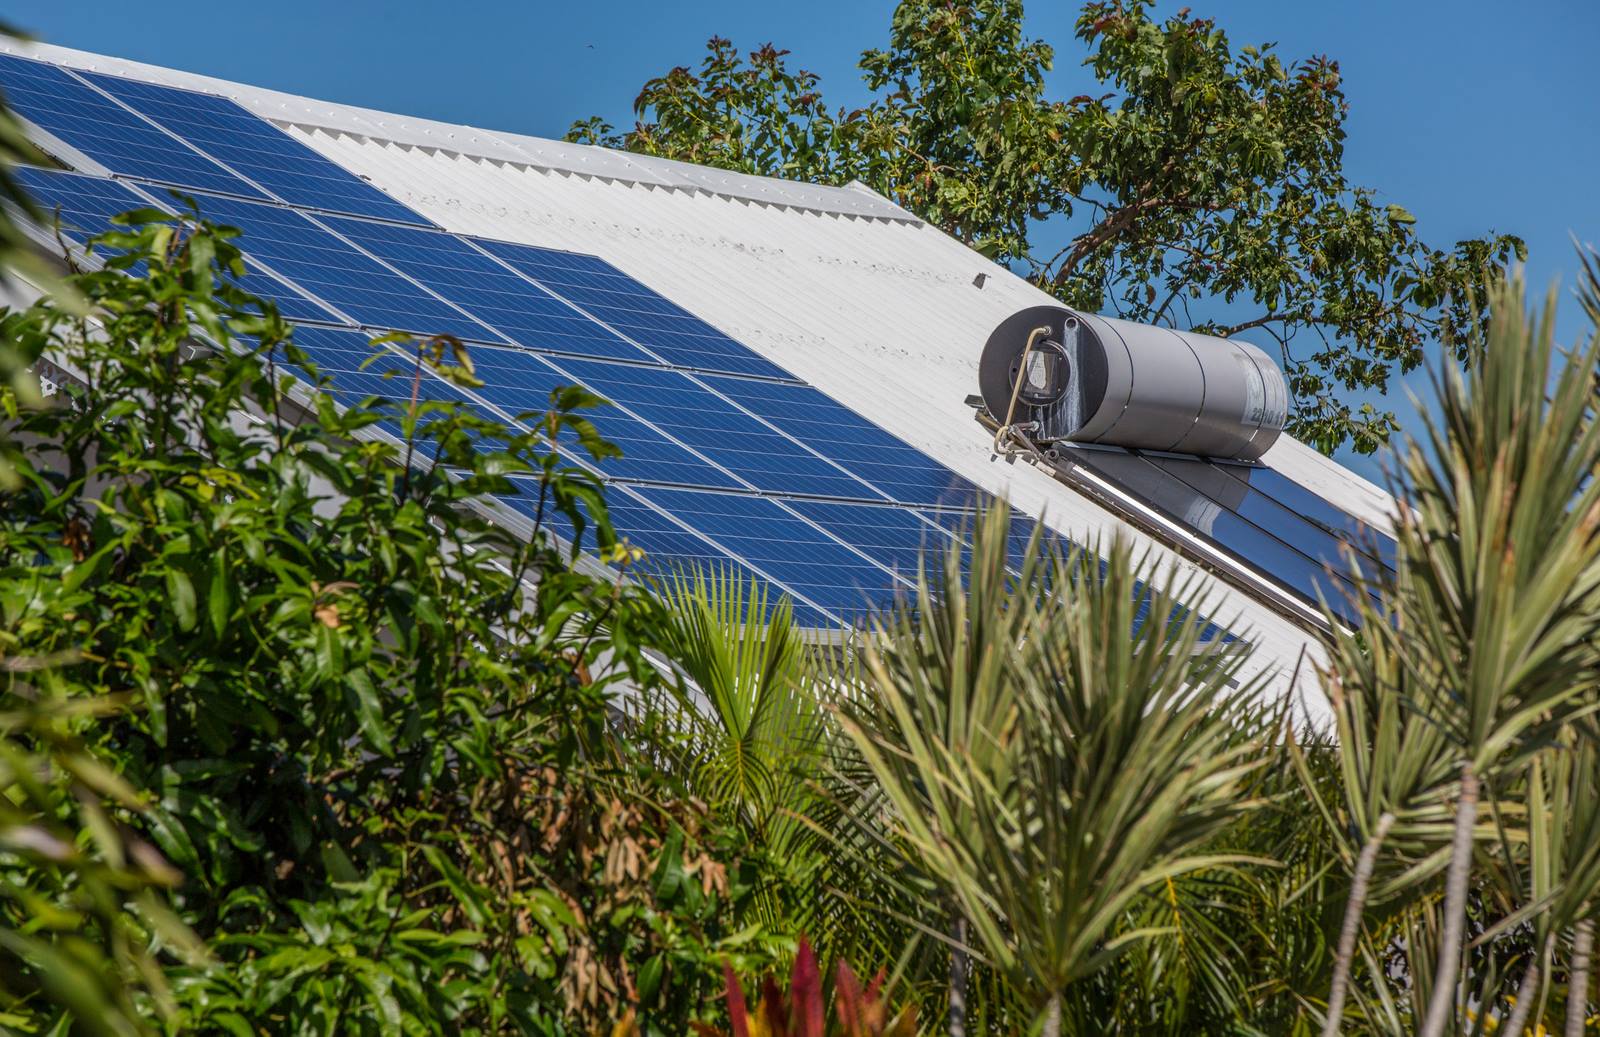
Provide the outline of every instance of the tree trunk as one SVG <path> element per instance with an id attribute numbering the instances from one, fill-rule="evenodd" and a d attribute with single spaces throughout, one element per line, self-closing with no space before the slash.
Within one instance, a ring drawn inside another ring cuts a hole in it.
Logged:
<path id="1" fill-rule="evenodd" d="M 966 1037 L 966 999 L 968 975 L 968 958 L 966 949 L 967 925 L 965 918 L 957 916 L 952 927 L 952 944 L 950 956 L 948 984 L 949 988 L 947 1020 L 950 1037 Z"/>
<path id="2" fill-rule="evenodd" d="M 1381 844 L 1395 820 L 1394 815 L 1385 812 L 1380 817 L 1371 837 L 1361 851 L 1355 868 L 1338 946 L 1326 1017 L 1322 1031 L 1323 1037 L 1334 1037 L 1339 1033 L 1356 943 L 1358 937 L 1371 878 Z"/>
<path id="3" fill-rule="evenodd" d="M 1506 1037 L 1521 1037 L 1527 1025 L 1537 993 L 1541 972 L 1541 963 L 1545 950 L 1542 946 L 1534 955 L 1519 985 L 1512 1013 L 1506 1019 L 1503 1030 Z"/>
<path id="4" fill-rule="evenodd" d="M 1457 1000 L 1457 983 L 1465 917 L 1466 898 L 1471 871 L 1473 848 L 1473 831 L 1476 822 L 1479 786 L 1477 774 L 1468 762 L 1461 767 L 1460 788 L 1451 857 L 1449 862 L 1443 924 L 1433 988 L 1421 1037 L 1443 1037 Z"/>
<path id="5" fill-rule="evenodd" d="M 1566 1037 L 1582 1037 L 1587 1015 L 1587 995 L 1591 955 L 1593 948 L 1594 935 L 1593 920 L 1587 917 L 1575 924 L 1572 958 L 1569 973 L 1569 983 L 1566 1018 L 1564 1032 Z"/>
<path id="6" fill-rule="evenodd" d="M 1041 1032 L 1041 1037 L 1060 1037 L 1061 1025 L 1061 1001 L 1059 992 L 1051 995 L 1046 1007 L 1044 1022 Z"/>

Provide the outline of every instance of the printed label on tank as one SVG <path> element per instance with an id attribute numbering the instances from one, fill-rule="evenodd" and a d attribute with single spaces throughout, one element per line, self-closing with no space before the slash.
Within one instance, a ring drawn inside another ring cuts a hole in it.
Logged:
<path id="1" fill-rule="evenodd" d="M 1281 429 L 1286 425 L 1288 402 L 1286 384 L 1282 377 L 1267 379 L 1264 424 L 1268 427 Z"/>
<path id="2" fill-rule="evenodd" d="M 1248 426 L 1260 426 L 1268 418 L 1267 391 L 1261 372 L 1249 355 L 1241 351 L 1235 351 L 1232 356 L 1242 370 L 1246 392 L 1246 397 L 1242 415 L 1242 422 Z"/>

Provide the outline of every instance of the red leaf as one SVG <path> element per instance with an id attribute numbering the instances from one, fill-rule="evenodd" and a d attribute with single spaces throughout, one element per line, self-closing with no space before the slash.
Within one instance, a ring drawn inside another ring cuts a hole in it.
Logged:
<path id="1" fill-rule="evenodd" d="M 842 958 L 837 965 L 836 986 L 835 991 L 837 1004 L 838 1020 L 843 1026 L 848 1037 L 856 1037 L 862 1032 L 864 1020 L 864 1007 L 862 1003 L 862 993 L 859 982 L 853 971 Z"/>
<path id="2" fill-rule="evenodd" d="M 803 936 L 800 941 L 791 981 L 791 1005 L 794 1025 L 793 1037 L 823 1037 L 824 1017 L 820 973 L 815 955 L 808 941 Z"/>
<path id="3" fill-rule="evenodd" d="M 768 976 L 763 983 L 762 1005 L 767 1019 L 768 1032 L 775 1037 L 789 1037 L 789 1019 L 784 997 L 774 977 Z"/>
<path id="4" fill-rule="evenodd" d="M 749 1037 L 749 1029 L 747 1011 L 744 995 L 730 964 L 724 962 L 724 977 L 732 1037 Z"/>

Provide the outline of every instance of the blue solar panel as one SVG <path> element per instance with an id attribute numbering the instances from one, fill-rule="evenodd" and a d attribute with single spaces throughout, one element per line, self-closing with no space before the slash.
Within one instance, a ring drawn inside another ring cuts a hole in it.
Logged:
<path id="1" fill-rule="evenodd" d="M 787 378 L 789 373 L 597 257 L 510 243 L 473 239 L 478 245 L 658 355 L 669 365 L 757 376 Z"/>
<path id="2" fill-rule="evenodd" d="M 404 222 L 429 224 L 423 217 L 227 98 L 96 73 L 81 73 L 86 79 L 285 201 L 298 206 L 339 211 Z"/>
<path id="3" fill-rule="evenodd" d="M 448 334 L 462 338 L 494 340 L 491 331 L 387 268 L 296 211 L 271 204 L 259 204 L 215 197 L 198 198 L 201 214 L 216 222 L 236 226 L 244 233 L 240 247 L 317 298 L 338 308 L 360 325 L 425 335 Z"/>
<path id="4" fill-rule="evenodd" d="M 583 355 L 650 362 L 649 355 L 454 235 L 351 219 L 326 218 L 326 223 L 365 249 L 442 296 L 457 303 L 513 341 L 530 348 Z"/>
<path id="5" fill-rule="evenodd" d="M 1024 554 L 1032 536 L 1039 525 L 1029 516 L 1015 512 L 1009 517 L 1007 539 L 1007 559 L 1009 567 L 1014 571 L 1019 571 Z M 921 513 L 963 541 L 970 543 L 973 530 L 978 520 L 976 513 L 966 511 L 938 510 Z M 1066 549 L 1070 549 L 1072 545 L 1045 527 L 1043 536 L 1046 541 L 1056 540 Z"/>
<path id="6" fill-rule="evenodd" d="M 1029 516 L 1014 514 L 1010 517 L 1007 538 L 1008 567 L 1014 572 L 1020 571 L 1022 559 L 1033 534 L 1041 526 Z M 969 512 L 939 511 L 924 513 L 966 543 L 970 543 L 973 528 L 977 521 L 976 515 Z M 1138 583 L 1135 589 L 1136 606 L 1132 631 L 1137 634 L 1149 614 L 1152 605 L 1150 588 Z M 1204 621 L 1198 636 L 1199 642 L 1210 642 L 1220 637 L 1225 642 L 1232 642 L 1236 638 L 1211 621 Z M 1043 539 L 1046 543 L 1054 542 L 1067 555 L 1080 548 L 1044 526 Z M 1180 605 L 1175 609 L 1173 620 L 1180 621 L 1189 611 Z M 1101 561 L 1100 569 L 1103 575 L 1108 567 Z"/>
<path id="7" fill-rule="evenodd" d="M 110 217 L 130 210 L 151 207 L 152 203 L 118 182 L 79 174 L 24 167 L 13 171 L 18 179 L 43 209 L 59 211 L 64 235 L 80 244 L 89 237 L 110 228 Z M 249 268 L 239 283 L 243 289 L 255 295 L 274 299 L 286 317 L 299 320 L 335 321 L 335 315 L 287 284 L 263 271 Z"/>
<path id="8" fill-rule="evenodd" d="M 371 336 L 359 330 L 344 328 L 331 328 L 301 325 L 294 328 L 293 341 L 324 374 L 333 373 L 369 374 L 380 377 L 391 372 L 397 376 L 387 381 L 388 389 L 378 394 L 385 398 L 396 399 L 409 395 L 411 379 L 417 368 L 415 361 L 396 352 L 388 344 L 374 345 Z M 425 369 L 421 372 L 424 382 L 433 381 L 447 388 L 454 388 Z"/>
<path id="9" fill-rule="evenodd" d="M 63 230 L 79 241 L 107 229 L 113 216 L 131 210 L 151 207 L 151 203 L 121 183 L 107 179 L 34 167 L 18 167 L 11 171 L 45 211 L 59 210 Z"/>
<path id="10" fill-rule="evenodd" d="M 948 468 L 810 386 L 719 376 L 705 376 L 706 383 L 823 455 L 836 460 L 895 500 L 906 504 L 960 506 L 972 503 L 976 488 Z"/>
<path id="11" fill-rule="evenodd" d="M 612 400 L 761 490 L 793 494 L 875 499 L 873 489 L 764 425 L 679 372 L 666 369 L 563 359 L 554 363 L 607 399 Z"/>
<path id="12" fill-rule="evenodd" d="M 11 171 L 43 212 L 59 219 L 60 231 L 68 240 L 81 245 L 90 237 L 110 229 L 113 216 L 132 210 L 152 207 L 150 202 L 118 182 L 101 178 L 30 167 L 18 167 Z"/>
<path id="13" fill-rule="evenodd" d="M 1342 574 L 1328 571 L 1328 564 L 1339 564 L 1336 549 L 1328 562 L 1297 547 L 1200 492 L 1143 457 L 1118 450 L 1073 449 L 1072 459 L 1121 487 L 1125 491 L 1311 603 L 1325 596 L 1330 608 L 1344 621 L 1356 625 L 1360 619 L 1349 596 L 1359 593 Z M 1311 550 L 1310 536 L 1316 527 L 1302 521 L 1295 541 Z"/>
<path id="14" fill-rule="evenodd" d="M 783 500 L 788 507 L 806 517 L 845 543 L 862 551 L 914 583 L 924 564 L 930 574 L 940 572 L 952 539 L 943 529 L 921 518 L 917 512 L 891 505 L 872 505 L 796 499 Z"/>
<path id="15" fill-rule="evenodd" d="M 738 571 L 744 578 L 770 584 L 774 592 L 793 595 L 794 591 L 773 581 L 768 574 L 758 573 L 717 546 L 626 491 L 614 488 L 607 496 L 607 511 L 617 535 L 646 553 L 644 558 L 630 565 L 630 572 L 667 580 L 675 573 L 693 570 Z M 539 485 L 531 479 L 512 479 L 521 491 L 515 496 L 499 498 L 532 522 L 536 518 L 569 544 L 575 536 L 572 526 L 546 503 L 541 516 L 538 506 Z M 800 601 L 794 601 L 795 619 L 804 627 L 836 626 L 838 621 Z M 580 549 L 593 552 L 598 547 L 591 525 L 581 536 Z"/>
<path id="16" fill-rule="evenodd" d="M 624 457 L 599 463 L 600 469 L 610 477 L 687 485 L 733 488 L 739 485 L 732 477 L 676 444 L 651 427 L 613 406 L 579 413 L 592 421 L 601 436 L 623 449 Z M 484 382 L 477 394 L 514 415 L 527 410 L 542 413 L 549 408 L 551 390 L 559 386 L 577 384 L 573 377 L 558 371 L 539 356 L 516 349 L 474 347 L 469 351 L 478 377 Z M 569 450 L 580 449 L 569 439 L 565 444 Z"/>
<path id="17" fill-rule="evenodd" d="M 903 588 L 890 573 L 852 551 L 816 527 L 781 507 L 772 499 L 746 495 L 634 487 L 638 496 L 668 511 L 736 556 L 822 609 L 847 620 L 860 619 L 869 608 L 886 606 Z"/>
<path id="18" fill-rule="evenodd" d="M 189 188 L 264 198 L 258 189 L 56 66 L 0 54 L 0 85 L 13 108 L 28 120 L 115 173 Z"/>

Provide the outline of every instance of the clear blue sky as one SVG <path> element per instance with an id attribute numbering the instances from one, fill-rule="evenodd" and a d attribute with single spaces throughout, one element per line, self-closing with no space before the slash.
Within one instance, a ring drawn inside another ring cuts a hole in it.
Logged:
<path id="1" fill-rule="evenodd" d="M 478 0 L 446 4 L 399 0 L 278 0 L 272 3 L 181 0 L 12 0 L 4 17 L 43 40 L 341 102 L 537 135 L 560 136 L 574 119 L 597 113 L 625 125 L 638 86 L 652 74 L 697 61 L 706 37 L 720 33 L 748 49 L 769 41 L 792 51 L 796 62 L 821 74 L 825 93 L 835 104 L 852 104 L 865 96 L 854 65 L 859 50 L 885 42 L 892 3 L 886 0 L 815 0 L 808 3 L 765 4 L 722 0 L 598 0 L 558 4 Z M 1346 163 L 1352 178 L 1413 211 L 1425 239 L 1445 243 L 1493 229 L 1518 233 L 1529 241 L 1529 278 L 1541 289 L 1560 277 L 1570 287 L 1575 265 L 1570 239 L 1600 240 L 1600 94 L 1593 75 L 1594 47 L 1600 40 L 1600 6 L 1588 0 L 1283 2 L 1279 0 L 1186 0 L 1196 12 L 1215 17 L 1237 45 L 1275 41 L 1286 60 L 1324 52 L 1341 62 L 1351 107 Z M 1071 27 L 1077 5 L 1068 0 L 1032 0 L 1027 28 L 1058 48 L 1053 87 L 1064 97 L 1089 89 Z M 1570 335 L 1579 329 L 1571 306 L 1561 328 Z M 1353 466 L 1372 474 L 1372 461 L 1349 458 Z"/>

